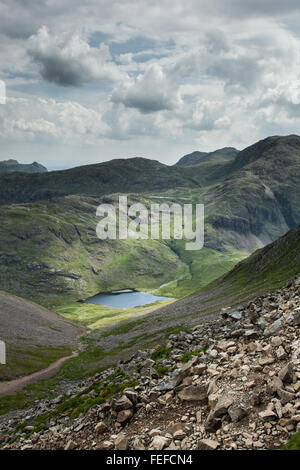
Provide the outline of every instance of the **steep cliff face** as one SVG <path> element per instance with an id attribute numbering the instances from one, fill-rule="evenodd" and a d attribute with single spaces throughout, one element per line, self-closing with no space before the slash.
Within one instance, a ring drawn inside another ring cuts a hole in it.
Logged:
<path id="1" fill-rule="evenodd" d="M 249 174 L 253 175 L 257 178 L 265 185 L 267 194 L 276 199 L 278 205 L 285 219 L 286 224 L 290 228 L 296 227 L 300 220 L 300 137 L 296 135 L 291 135 L 284 137 L 275 136 L 267 138 L 240 152 L 231 166 L 231 172 L 235 173 Z"/>

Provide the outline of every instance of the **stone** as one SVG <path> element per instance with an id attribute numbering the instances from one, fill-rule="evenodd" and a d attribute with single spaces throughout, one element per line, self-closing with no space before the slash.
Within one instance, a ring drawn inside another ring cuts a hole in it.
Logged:
<path id="1" fill-rule="evenodd" d="M 276 350 L 276 355 L 278 359 L 278 360 L 282 360 L 287 356 L 286 352 L 282 346 L 278 346 L 280 347 Z"/>
<path id="2" fill-rule="evenodd" d="M 268 393 L 272 394 L 272 395 L 277 393 L 278 391 L 279 390 L 283 388 L 283 383 L 281 379 L 279 377 L 275 376 L 269 381 L 267 385 L 267 389 Z"/>
<path id="3" fill-rule="evenodd" d="M 228 316 L 231 318 L 235 320 L 241 320 L 242 318 L 242 313 L 239 311 L 233 311 L 235 312 L 230 312 L 229 311 Z"/>
<path id="4" fill-rule="evenodd" d="M 145 447 L 143 443 L 139 437 L 135 437 L 132 444 L 132 449 L 135 450 L 145 450 Z"/>
<path id="5" fill-rule="evenodd" d="M 282 343 L 282 339 L 278 336 L 273 337 L 271 339 L 271 344 L 275 347 L 279 347 Z"/>
<path id="6" fill-rule="evenodd" d="M 162 431 L 159 429 L 153 429 L 149 432 L 149 436 L 153 438 L 153 437 L 162 435 Z"/>
<path id="7" fill-rule="evenodd" d="M 213 412 L 210 412 L 207 419 L 205 423 L 205 431 L 212 433 L 216 432 L 220 427 L 221 427 L 222 423 L 221 419 L 215 418 Z"/>
<path id="8" fill-rule="evenodd" d="M 290 363 L 287 364 L 287 365 L 282 368 L 278 374 L 278 376 L 283 382 L 292 383 L 293 381 L 293 365 Z"/>
<path id="9" fill-rule="evenodd" d="M 225 395 L 225 396 L 220 397 L 214 409 L 214 411 L 213 416 L 216 418 L 220 418 L 227 414 L 228 410 L 229 407 L 234 403 L 234 399 L 231 397 Z"/>
<path id="10" fill-rule="evenodd" d="M 117 412 L 124 410 L 126 410 L 132 408 L 133 404 L 129 399 L 127 396 L 123 395 L 122 397 L 116 400 L 117 399 L 113 399 L 111 405 L 112 409 Z"/>
<path id="11" fill-rule="evenodd" d="M 96 433 L 100 434 L 104 433 L 108 431 L 108 428 L 106 424 L 102 421 L 98 423 L 97 423 L 95 427 L 95 429 Z"/>
<path id="12" fill-rule="evenodd" d="M 172 420 L 167 427 L 166 432 L 172 435 L 177 431 L 179 430 L 183 430 L 183 424 L 178 422 L 176 423 L 175 424 Z"/>
<path id="13" fill-rule="evenodd" d="M 128 409 L 120 411 L 117 415 L 117 422 L 121 423 L 125 422 L 130 419 L 133 415 L 133 411 L 129 409 Z"/>
<path id="14" fill-rule="evenodd" d="M 283 321 L 282 317 L 274 322 L 264 330 L 264 335 L 268 337 L 269 336 L 271 336 L 277 333 L 281 330 Z"/>
<path id="15" fill-rule="evenodd" d="M 176 431 L 175 432 L 173 436 L 174 439 L 177 440 L 183 440 L 186 435 L 186 433 L 181 429 Z"/>
<path id="16" fill-rule="evenodd" d="M 202 413 L 200 410 L 196 412 L 196 421 L 199 425 L 202 421 Z"/>
<path id="17" fill-rule="evenodd" d="M 73 450 L 77 447 L 76 443 L 72 440 L 69 440 L 64 448 L 64 450 L 68 451 L 69 450 Z"/>
<path id="18" fill-rule="evenodd" d="M 266 421 L 271 420 L 275 418 L 277 418 L 276 414 L 272 411 L 268 409 L 266 409 L 258 414 L 260 419 L 263 421 Z"/>
<path id="19" fill-rule="evenodd" d="M 178 395 L 181 400 L 186 401 L 202 401 L 207 399 L 207 386 L 205 385 L 197 385 L 195 386 L 191 385 L 180 391 Z"/>
<path id="20" fill-rule="evenodd" d="M 294 394 L 287 391 L 283 389 L 281 389 L 277 391 L 279 397 L 282 404 L 285 404 L 294 400 L 295 395 Z"/>
<path id="21" fill-rule="evenodd" d="M 249 329 L 244 332 L 244 337 L 248 338 L 246 339 L 252 338 L 256 338 L 258 335 L 257 331 L 253 329 Z"/>
<path id="22" fill-rule="evenodd" d="M 233 405 L 228 409 L 228 413 L 230 417 L 232 422 L 237 422 L 241 420 L 247 415 L 247 411 L 243 408 L 237 405 Z"/>
<path id="23" fill-rule="evenodd" d="M 105 450 L 112 450 L 114 447 L 114 443 L 111 441 L 104 441 L 102 444 L 102 449 Z"/>
<path id="24" fill-rule="evenodd" d="M 219 445 L 219 442 L 215 440 L 209 439 L 203 439 L 199 441 L 198 446 L 198 450 L 216 450 Z"/>
<path id="25" fill-rule="evenodd" d="M 185 376 L 185 372 L 181 369 L 178 369 L 173 372 L 171 377 L 167 380 L 163 381 L 159 384 L 156 386 L 154 390 L 161 392 L 166 392 L 172 390 L 181 383 Z"/>
<path id="26" fill-rule="evenodd" d="M 267 357 L 259 359 L 259 365 L 263 367 L 264 366 L 269 365 L 274 363 L 275 361 L 274 357 Z"/>
<path id="27" fill-rule="evenodd" d="M 218 351 L 216 349 L 212 349 L 208 351 L 207 352 L 207 353 L 210 357 L 215 358 L 218 356 Z"/>
<path id="28" fill-rule="evenodd" d="M 135 405 L 138 403 L 138 396 L 137 392 L 136 392 L 132 390 L 124 390 L 123 392 L 126 397 Z"/>
<path id="29" fill-rule="evenodd" d="M 201 375 L 206 371 L 207 367 L 205 364 L 198 364 L 194 366 L 194 370 L 195 374 L 200 375 Z"/>
<path id="30" fill-rule="evenodd" d="M 118 450 L 128 450 L 129 444 L 128 438 L 123 434 L 119 434 L 115 440 L 115 449 Z"/>
<path id="31" fill-rule="evenodd" d="M 250 398 L 250 404 L 253 406 L 259 406 L 261 404 L 262 400 L 261 393 L 254 393 Z"/>
<path id="32" fill-rule="evenodd" d="M 192 367 L 194 367 L 198 361 L 198 357 L 195 357 L 186 363 L 182 365 L 181 370 L 183 371 L 185 376 L 188 376 L 190 374 Z"/>
<path id="33" fill-rule="evenodd" d="M 162 436 L 155 436 L 151 444 L 151 448 L 154 450 L 162 450 L 169 444 L 170 440 Z"/>
<path id="34" fill-rule="evenodd" d="M 298 310 L 293 313 L 293 325 L 296 326 L 300 326 L 300 310 Z"/>

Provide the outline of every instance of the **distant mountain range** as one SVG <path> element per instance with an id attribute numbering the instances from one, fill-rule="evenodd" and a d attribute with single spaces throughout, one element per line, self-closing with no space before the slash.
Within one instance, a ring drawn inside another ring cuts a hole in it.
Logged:
<path id="1" fill-rule="evenodd" d="M 0 241 L 0 288 L 50 306 L 117 288 L 153 288 L 178 277 L 185 272 L 185 264 L 189 266 L 190 275 L 174 285 L 162 289 L 160 293 L 176 297 L 182 297 L 202 287 L 228 271 L 237 263 L 254 251 L 275 240 L 300 223 L 300 136 L 293 135 L 284 137 L 269 137 L 241 151 L 229 148 L 202 155 L 200 163 L 195 164 L 194 157 L 186 156 L 184 165 L 167 166 L 157 161 L 140 158 L 118 160 L 66 170 L 36 174 L 13 173 L 0 175 Z M 95 231 L 98 220 L 95 215 L 97 205 L 101 202 L 116 203 L 118 193 L 130 194 L 130 200 L 148 205 L 158 200 L 182 203 L 182 198 L 205 205 L 205 246 L 201 251 L 187 252 L 181 240 L 159 241 L 148 240 L 98 241 Z"/>
<path id="2" fill-rule="evenodd" d="M 10 160 L 0 161 L 0 174 L 3 173 L 12 173 L 16 172 L 29 173 L 43 173 L 49 171 L 44 166 L 36 162 L 34 162 L 31 164 L 22 164 L 18 162 L 19 161 L 12 159 L 8 159 Z"/>

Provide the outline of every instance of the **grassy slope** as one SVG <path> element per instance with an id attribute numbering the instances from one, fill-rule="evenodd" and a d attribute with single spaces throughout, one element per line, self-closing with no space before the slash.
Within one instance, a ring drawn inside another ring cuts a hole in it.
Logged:
<path id="1" fill-rule="evenodd" d="M 112 308 L 99 305 L 84 303 L 76 303 L 56 308 L 57 312 L 67 319 L 77 322 L 91 329 L 103 328 L 109 325 L 127 320 L 131 318 L 135 318 L 149 313 L 155 310 L 161 306 L 167 305 L 173 302 L 172 300 L 163 300 L 143 307 L 123 308 Z"/>
<path id="2" fill-rule="evenodd" d="M 145 289 L 152 289 L 183 274 L 186 269 L 184 265 L 166 243 L 153 240 L 100 241 L 96 235 L 96 226 L 99 220 L 94 216 L 101 198 L 71 196 L 33 204 L 15 205 L 0 208 L 0 285 L 4 290 L 18 294 L 47 306 L 70 303 L 71 301 L 114 289 L 130 288 Z"/>
<path id="3" fill-rule="evenodd" d="M 46 367 L 61 357 L 69 355 L 71 351 L 77 347 L 77 338 L 84 330 L 73 322 L 62 318 L 61 316 L 42 307 L 36 304 L 0 291 L 0 306 L 1 328 L 0 337 L 6 344 L 6 351 L 7 365 L 0 365 L 0 381 L 12 379 L 23 375 L 27 375 L 38 370 Z"/>

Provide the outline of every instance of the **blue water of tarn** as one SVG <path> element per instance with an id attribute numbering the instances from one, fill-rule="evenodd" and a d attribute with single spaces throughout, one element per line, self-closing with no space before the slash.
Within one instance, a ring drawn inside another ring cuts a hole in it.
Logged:
<path id="1" fill-rule="evenodd" d="M 168 297 L 156 296 L 152 294 L 143 293 L 139 292 L 128 292 L 130 293 L 108 294 L 100 294 L 85 300 L 86 303 L 93 304 L 101 305 L 113 308 L 129 308 L 139 306 L 144 306 L 156 302 L 160 300 L 171 300 Z"/>

